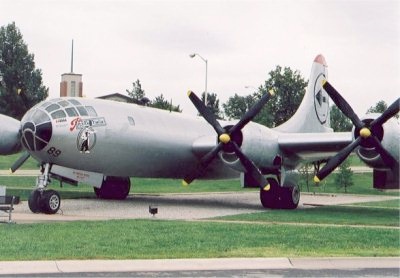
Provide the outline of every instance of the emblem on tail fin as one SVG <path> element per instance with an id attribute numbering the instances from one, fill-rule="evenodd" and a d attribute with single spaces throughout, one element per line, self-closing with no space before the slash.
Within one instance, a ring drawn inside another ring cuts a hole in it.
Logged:
<path id="1" fill-rule="evenodd" d="M 316 114 L 319 121 L 322 125 L 326 123 L 329 115 L 329 98 L 322 86 L 322 81 L 326 78 L 325 74 L 322 73 L 321 72 L 315 80 L 314 87 L 314 105 Z"/>

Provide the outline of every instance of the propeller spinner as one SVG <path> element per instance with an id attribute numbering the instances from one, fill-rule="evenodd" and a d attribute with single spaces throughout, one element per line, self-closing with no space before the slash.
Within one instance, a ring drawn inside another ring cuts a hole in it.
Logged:
<path id="1" fill-rule="evenodd" d="M 247 124 L 259 113 L 262 108 L 275 93 L 271 90 L 266 94 L 249 110 L 245 114 L 235 126 L 223 128 L 217 120 L 213 113 L 204 104 L 192 91 L 188 91 L 188 96 L 198 111 L 214 129 L 218 136 L 218 144 L 208 153 L 201 158 L 196 170 L 185 177 L 183 181 L 183 185 L 187 185 L 204 172 L 206 168 L 218 154 L 222 150 L 230 151 L 235 153 L 248 173 L 257 183 L 261 189 L 268 191 L 270 188 L 269 184 L 255 164 L 242 152 L 239 146 L 240 145 L 239 141 L 242 137 L 238 135 L 243 127 Z"/>
<path id="2" fill-rule="evenodd" d="M 347 102 L 328 81 L 324 80 L 323 83 L 323 87 L 340 110 L 351 120 L 355 127 L 355 140 L 330 159 L 328 161 L 326 165 L 318 172 L 314 178 L 314 182 L 318 183 L 327 176 L 348 157 L 353 150 L 359 145 L 374 148 L 381 156 L 384 163 L 393 170 L 398 169 L 400 163 L 381 145 L 382 135 L 382 125 L 392 117 L 396 115 L 400 110 L 400 98 L 393 102 L 383 114 L 371 122 L 365 122 L 361 121 L 349 104 Z"/>
<path id="3" fill-rule="evenodd" d="M 12 154 L 17 153 L 21 150 L 20 137 L 20 127 L 21 125 L 19 121 L 15 119 L 5 115 L 0 114 L 0 121 L 1 125 L 0 132 L 0 155 L 8 155 Z"/>

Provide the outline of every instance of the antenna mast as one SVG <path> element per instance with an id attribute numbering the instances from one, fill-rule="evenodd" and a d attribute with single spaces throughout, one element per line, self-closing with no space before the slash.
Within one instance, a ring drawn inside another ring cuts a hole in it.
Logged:
<path id="1" fill-rule="evenodd" d="M 73 73 L 73 56 L 74 52 L 73 54 L 74 46 L 74 40 L 72 40 L 72 44 L 71 55 L 71 73 Z"/>

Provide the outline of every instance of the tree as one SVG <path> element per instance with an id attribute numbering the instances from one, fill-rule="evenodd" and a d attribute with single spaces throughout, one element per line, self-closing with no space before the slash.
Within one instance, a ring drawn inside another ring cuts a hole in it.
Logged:
<path id="1" fill-rule="evenodd" d="M 255 93 L 255 98 L 258 100 L 271 89 L 275 92 L 275 95 L 273 96 L 254 120 L 255 121 L 269 127 L 275 127 L 285 122 L 292 117 L 298 108 L 304 96 L 307 83 L 298 71 L 294 71 L 287 67 L 283 68 L 277 65 L 276 69 L 269 73 L 269 79 L 265 81 L 264 85 L 260 86 L 259 91 Z"/>
<path id="2" fill-rule="evenodd" d="M 236 94 L 234 96 L 229 98 L 227 102 L 222 105 L 223 106 L 225 115 L 230 119 L 240 119 L 245 113 L 247 111 L 254 105 L 256 100 L 255 99 L 254 95 L 240 96 Z"/>
<path id="3" fill-rule="evenodd" d="M 368 109 L 367 114 L 372 113 L 382 113 L 387 110 L 388 106 L 386 102 L 382 100 L 376 103 L 375 106 L 372 106 Z M 395 116 L 398 120 L 399 118 L 399 113 L 398 112 Z"/>
<path id="4" fill-rule="evenodd" d="M 48 97 L 48 88 L 42 84 L 42 74 L 41 70 L 35 68 L 34 55 L 29 53 L 27 44 L 24 41 L 20 31 L 14 22 L 0 28 L 0 77 L 1 81 L 0 86 L 0 113 L 8 115 L 15 118 L 20 119 L 32 106 Z"/>
<path id="5" fill-rule="evenodd" d="M 374 105 L 376 106 L 372 106 L 368 109 L 367 114 L 370 113 L 383 113 L 388 107 L 388 106 L 385 101 L 382 100 L 378 102 Z"/>
<path id="6" fill-rule="evenodd" d="M 298 167 L 299 176 L 299 180 L 300 190 L 303 191 L 304 191 L 302 185 L 305 184 L 307 188 L 307 192 L 310 192 L 309 184 L 310 180 L 310 171 L 311 164 L 309 163 L 304 163 L 299 169 Z"/>
<path id="7" fill-rule="evenodd" d="M 340 188 L 344 188 L 345 192 L 346 193 L 347 193 L 348 187 L 352 186 L 354 184 L 353 181 L 353 176 L 352 178 L 353 173 L 350 167 L 350 163 L 349 159 L 346 159 L 346 160 L 342 162 L 338 168 L 338 172 L 335 176 L 335 182 L 337 187 Z"/>
<path id="8" fill-rule="evenodd" d="M 140 105 L 148 105 L 150 101 L 145 95 L 145 91 L 143 90 L 139 79 L 137 79 L 135 83 L 134 81 L 132 84 L 132 89 L 130 90 L 126 89 L 126 91 L 131 98 L 133 103 Z"/>
<path id="9" fill-rule="evenodd" d="M 221 111 L 219 105 L 219 100 L 216 93 L 209 93 L 208 91 L 207 96 L 207 106 L 215 116 L 218 119 L 222 119 Z M 203 102 L 204 103 L 205 98 L 205 94 L 203 91 L 201 99 Z"/>
<path id="10" fill-rule="evenodd" d="M 179 105 L 177 106 L 172 105 L 172 99 L 169 103 L 164 97 L 162 93 L 161 95 L 156 97 L 151 103 L 150 106 L 156 108 L 161 109 L 178 112 L 182 112 L 180 109 Z"/>
<path id="11" fill-rule="evenodd" d="M 353 126 L 352 122 L 342 113 L 336 105 L 333 105 L 330 110 L 330 114 L 331 126 L 335 132 L 340 132 L 351 131 L 351 130 Z"/>

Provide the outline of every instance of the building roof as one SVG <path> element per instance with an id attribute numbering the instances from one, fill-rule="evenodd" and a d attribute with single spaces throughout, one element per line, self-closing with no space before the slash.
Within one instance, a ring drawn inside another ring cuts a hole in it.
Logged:
<path id="1" fill-rule="evenodd" d="M 110 94 L 98 97 L 96 98 L 102 99 L 113 100 L 123 102 L 131 102 L 132 100 L 131 98 L 125 95 L 118 93 L 112 93 L 114 94 Z"/>

